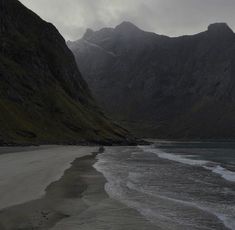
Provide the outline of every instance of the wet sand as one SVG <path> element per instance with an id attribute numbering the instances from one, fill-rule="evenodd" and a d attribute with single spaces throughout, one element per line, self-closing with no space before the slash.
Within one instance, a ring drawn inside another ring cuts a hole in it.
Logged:
<path id="1" fill-rule="evenodd" d="M 27 202 L 23 204 L 10 207 L 0 211 L 0 229 L 3 230 L 44 230 L 48 229 L 59 230 L 94 230 L 98 229 L 107 230 L 113 229 L 114 230 L 130 230 L 135 229 L 148 230 L 157 229 L 151 223 L 146 220 L 136 211 L 127 207 L 119 202 L 109 198 L 104 189 L 105 181 L 104 177 L 93 168 L 97 152 L 92 155 L 85 156 L 81 158 L 77 158 L 72 164 L 70 168 L 65 171 L 63 176 L 57 181 L 52 183 L 47 187 L 45 195 L 39 199 Z"/>
<path id="2" fill-rule="evenodd" d="M 29 150 L 21 152 L 17 152 L 19 148 L 15 148 L 15 153 L 0 154 L 0 210 L 12 206 L 24 203 L 40 198 L 45 194 L 45 190 L 52 182 L 56 181 L 62 177 L 65 170 L 71 167 L 71 164 L 76 158 L 91 154 L 92 151 L 95 151 L 96 147 L 61 146 L 52 146 L 54 147 L 43 148 L 39 147 L 33 150 Z"/>

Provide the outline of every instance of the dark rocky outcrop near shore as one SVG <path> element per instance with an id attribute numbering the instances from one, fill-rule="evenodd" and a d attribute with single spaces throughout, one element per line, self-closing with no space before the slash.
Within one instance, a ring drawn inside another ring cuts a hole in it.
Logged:
<path id="1" fill-rule="evenodd" d="M 93 143 L 112 144 L 129 143 L 134 141 L 127 131 L 109 121 L 94 101 L 89 90 L 78 69 L 72 53 L 68 48 L 63 38 L 52 24 L 45 22 L 39 17 L 16 0 L 0 0 L 0 145 L 55 144 L 84 144 Z"/>
<path id="2" fill-rule="evenodd" d="M 150 137 L 167 138 L 223 139 L 235 138 L 235 34 L 226 23 L 218 23 L 210 25 L 206 31 L 195 35 L 172 38 L 143 31 L 129 22 L 125 22 L 115 28 L 105 28 L 98 31 L 88 30 L 82 39 L 74 42 L 68 42 L 68 45 L 75 55 L 83 75 L 99 103 L 111 116 L 133 130 L 138 134 Z"/>

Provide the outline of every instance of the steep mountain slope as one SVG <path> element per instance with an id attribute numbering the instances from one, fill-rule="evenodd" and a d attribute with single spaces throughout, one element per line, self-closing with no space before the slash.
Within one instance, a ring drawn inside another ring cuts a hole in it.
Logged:
<path id="1" fill-rule="evenodd" d="M 218 23 L 210 25 L 207 31 L 195 35 L 172 38 L 143 31 L 127 21 L 114 28 L 106 28 L 96 32 L 88 30 L 82 39 L 74 42 L 68 42 L 68 45 L 75 55 L 81 71 L 101 106 L 116 119 L 127 125 L 140 135 L 167 138 L 235 138 L 235 35 L 226 23 Z"/>
<path id="2" fill-rule="evenodd" d="M 107 119 L 96 105 L 87 86 L 78 70 L 73 56 L 71 52 L 67 47 L 65 41 L 53 25 L 44 21 L 16 0 L 0 0 L 0 20 L 1 24 L 0 29 L 0 144 L 28 144 L 51 143 L 79 143 L 96 142 L 109 143 L 113 142 L 120 143 L 127 142 L 129 134 L 121 128 L 113 124 Z"/>

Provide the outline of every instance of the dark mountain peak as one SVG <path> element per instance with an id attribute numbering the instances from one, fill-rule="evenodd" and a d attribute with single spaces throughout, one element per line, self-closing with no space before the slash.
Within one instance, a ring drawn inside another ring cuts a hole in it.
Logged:
<path id="1" fill-rule="evenodd" d="M 93 36 L 94 32 L 92 29 L 88 28 L 85 33 L 83 37 L 85 39 L 87 39 Z"/>
<path id="2" fill-rule="evenodd" d="M 82 72 L 97 99 L 110 116 L 124 123 L 136 133 L 149 137 L 194 139 L 201 138 L 209 139 L 222 138 L 235 138 L 235 127 L 230 126 L 235 123 L 235 113 L 231 108 L 231 104 L 235 98 L 234 75 L 233 65 L 235 61 L 235 35 L 226 23 L 218 23 L 210 25 L 207 31 L 193 35 L 171 38 L 144 31 L 129 22 L 124 22 L 114 29 L 114 34 L 106 39 L 99 40 L 99 45 L 104 48 L 105 55 L 101 55 L 101 51 L 93 46 L 80 52 L 74 49 L 77 61 L 82 67 Z M 111 54 L 115 54 L 115 58 L 110 58 L 110 55 L 106 55 L 107 51 Z"/>
<path id="3" fill-rule="evenodd" d="M 137 26 L 130 22 L 126 21 L 123 22 L 115 28 L 116 31 L 129 32 L 136 31 L 140 31 L 140 30 Z"/>
<path id="4" fill-rule="evenodd" d="M 230 34 L 234 34 L 234 33 L 230 27 L 225 23 L 215 23 L 208 26 L 208 32 L 216 34 L 222 34 L 220 35 Z"/>
<path id="5" fill-rule="evenodd" d="M 111 35 L 112 37 L 113 30 L 115 29 L 107 27 L 106 27 L 104 28 L 103 28 L 97 31 L 95 31 L 91 29 L 87 29 L 86 32 L 82 38 L 82 40 L 85 40 L 95 44 L 99 44 L 99 42 L 103 42 L 101 41 L 108 39 Z"/>

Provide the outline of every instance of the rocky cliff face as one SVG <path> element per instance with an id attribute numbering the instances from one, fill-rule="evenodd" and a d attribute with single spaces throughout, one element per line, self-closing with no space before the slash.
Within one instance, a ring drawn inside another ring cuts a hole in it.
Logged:
<path id="1" fill-rule="evenodd" d="M 82 39 L 74 42 L 69 42 L 68 45 L 74 53 L 83 74 L 98 101 L 108 113 L 118 120 L 130 127 L 137 133 L 141 135 L 165 138 L 235 138 L 235 35 L 226 23 L 218 23 L 210 25 L 206 31 L 195 35 L 172 38 L 143 31 L 127 21 L 114 28 L 106 28 L 96 32 L 88 30 Z"/>
<path id="2" fill-rule="evenodd" d="M 109 143 L 113 142 L 120 143 L 126 142 L 129 134 L 124 130 L 110 122 L 104 115 L 96 105 L 86 84 L 77 68 L 73 55 L 66 45 L 65 41 L 53 25 L 44 21 L 16 0 L 0 0 L 0 100 L 0 144 L 29 144 L 52 143 L 85 143 L 90 142 Z"/>

